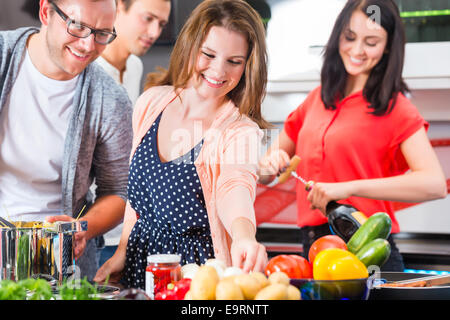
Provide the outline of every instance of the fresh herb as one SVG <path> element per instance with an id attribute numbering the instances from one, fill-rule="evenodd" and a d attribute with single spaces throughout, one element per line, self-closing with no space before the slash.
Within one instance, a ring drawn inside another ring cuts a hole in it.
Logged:
<path id="1" fill-rule="evenodd" d="M 21 282 L 22 286 L 23 286 L 28 290 L 29 294 L 27 298 L 27 300 L 49 300 L 53 298 L 54 298 L 50 284 L 45 280 L 43 279 L 36 279 L 28 278 L 30 279 L 22 280 Z"/>
<path id="2" fill-rule="evenodd" d="M 62 300 L 99 300 L 98 295 L 97 284 L 93 285 L 88 281 L 86 277 L 81 280 L 77 280 L 63 283 L 59 288 L 59 294 Z"/>
<path id="3" fill-rule="evenodd" d="M 3 280 L 0 284 L 0 300 L 24 300 L 26 299 L 26 295 L 27 293 L 26 288 L 11 280 Z"/>
<path id="4" fill-rule="evenodd" d="M 4 280 L 0 282 L 0 300 L 49 300 L 54 298 L 52 292 L 50 284 L 46 281 L 41 279 L 33 279 L 29 278 L 18 282 L 15 282 L 11 280 Z"/>
<path id="5" fill-rule="evenodd" d="M 38 279 L 28 278 L 17 282 L 10 280 L 4 280 L 0 281 L 0 300 L 53 300 L 57 299 L 66 300 L 100 300 L 99 293 L 98 284 L 92 285 L 86 277 L 80 280 L 65 281 L 62 285 L 58 286 L 57 291 L 60 294 L 54 295 L 50 283 L 43 279 Z"/>

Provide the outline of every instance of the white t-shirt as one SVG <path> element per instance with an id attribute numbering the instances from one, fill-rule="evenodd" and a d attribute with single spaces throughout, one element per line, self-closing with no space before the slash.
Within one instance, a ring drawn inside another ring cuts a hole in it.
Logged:
<path id="1" fill-rule="evenodd" d="M 101 56 L 95 61 L 118 83 L 124 86 L 133 105 L 133 107 L 140 94 L 141 82 L 143 71 L 143 64 L 140 58 L 134 55 L 130 55 L 126 62 L 126 68 L 123 75 L 123 82 L 120 82 L 120 71 L 117 69 Z M 103 235 L 106 246 L 115 246 L 119 244 L 123 226 L 123 222 L 113 229 Z M 96 188 L 93 185 L 92 191 Z"/>
<path id="2" fill-rule="evenodd" d="M 120 82 L 120 71 L 101 56 L 95 60 L 100 64 L 105 71 L 118 83 L 122 85 L 126 90 L 131 101 L 134 107 L 135 103 L 140 94 L 142 76 L 143 74 L 143 64 L 140 58 L 135 55 L 130 55 L 126 62 L 126 68 L 123 74 L 122 82 Z"/>
<path id="3" fill-rule="evenodd" d="M 71 114 L 73 109 L 72 105 L 78 79 L 78 76 L 70 80 L 60 81 L 48 78 L 39 72 L 33 64 L 27 50 L 16 80 L 8 98 L 0 114 L 0 215 L 15 221 L 43 221 L 46 216 L 61 214 L 62 204 L 62 164 L 65 138 Z"/>

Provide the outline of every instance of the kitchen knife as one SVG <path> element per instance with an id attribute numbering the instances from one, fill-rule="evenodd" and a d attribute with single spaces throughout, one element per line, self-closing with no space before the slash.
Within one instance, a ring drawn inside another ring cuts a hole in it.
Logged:
<path id="1" fill-rule="evenodd" d="M 379 287 L 428 287 L 441 285 L 445 284 L 450 283 L 450 274 L 445 274 L 447 275 L 441 275 L 417 278 L 406 280 L 392 282 L 386 283 L 379 285 Z"/>

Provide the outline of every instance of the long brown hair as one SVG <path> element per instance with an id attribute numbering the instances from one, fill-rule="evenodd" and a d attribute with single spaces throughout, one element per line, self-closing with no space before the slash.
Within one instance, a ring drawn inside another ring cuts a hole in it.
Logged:
<path id="1" fill-rule="evenodd" d="M 332 110 L 336 108 L 336 100 L 343 97 L 347 78 L 347 74 L 343 63 L 339 53 L 339 39 L 342 32 L 349 22 L 354 11 L 359 10 L 369 17 L 370 9 L 374 7 L 379 8 L 380 15 L 380 25 L 388 33 L 388 41 L 386 45 L 386 52 L 378 63 L 372 70 L 363 90 L 363 94 L 366 99 L 370 103 L 369 108 L 372 114 L 381 116 L 390 112 L 395 105 L 396 99 L 399 93 L 407 93 L 409 90 L 402 77 L 405 48 L 405 36 L 404 27 L 400 15 L 399 10 L 394 1 L 390 0 L 349 0 L 343 8 L 336 21 L 325 50 L 324 55 L 324 61 L 321 72 L 321 96 L 326 108 Z"/>
<path id="2" fill-rule="evenodd" d="M 264 98 L 267 80 L 267 56 L 265 38 L 265 30 L 261 19 L 257 12 L 243 0 L 206 0 L 199 4 L 193 11 L 183 27 L 172 50 L 168 69 L 148 74 L 144 88 L 160 85 L 172 85 L 177 89 L 186 87 L 193 74 L 200 48 L 207 34 L 212 26 L 220 26 L 242 34 L 246 37 L 249 45 L 249 52 L 244 73 L 238 85 L 227 95 L 239 109 L 240 114 L 246 115 L 258 124 L 260 128 L 267 128 L 272 126 L 262 118 L 261 105 Z"/>

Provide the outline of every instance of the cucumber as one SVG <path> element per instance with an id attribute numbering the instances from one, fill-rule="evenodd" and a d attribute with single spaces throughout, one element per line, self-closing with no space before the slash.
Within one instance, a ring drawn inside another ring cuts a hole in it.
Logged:
<path id="1" fill-rule="evenodd" d="M 388 241 L 384 239 L 379 238 L 370 242 L 358 251 L 356 255 L 359 260 L 367 267 L 374 265 L 381 267 L 388 259 L 390 255 L 391 251 L 391 247 Z"/>
<path id="2" fill-rule="evenodd" d="M 347 245 L 349 251 L 355 254 L 362 248 L 367 244 L 373 240 L 378 238 L 385 239 L 389 236 L 391 229 L 392 223 L 390 218 L 388 214 L 383 212 L 378 212 L 369 217 L 365 223 L 355 232 L 348 242 Z"/>

